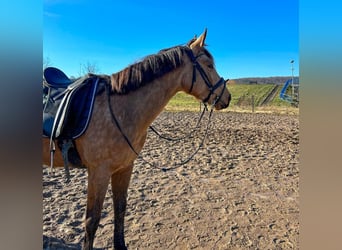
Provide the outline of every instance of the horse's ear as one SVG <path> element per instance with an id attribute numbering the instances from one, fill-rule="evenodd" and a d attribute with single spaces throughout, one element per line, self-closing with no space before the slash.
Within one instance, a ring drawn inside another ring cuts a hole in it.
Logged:
<path id="1" fill-rule="evenodd" d="M 204 32 L 202 34 L 199 38 L 201 38 L 200 47 L 203 47 L 205 45 L 205 41 L 207 33 L 207 28 L 205 28 Z"/>
<path id="2" fill-rule="evenodd" d="M 193 42 L 190 44 L 190 48 L 192 49 L 196 47 L 197 46 L 201 47 L 205 46 L 205 41 L 207 33 L 207 28 L 205 28 L 204 32 Z"/>

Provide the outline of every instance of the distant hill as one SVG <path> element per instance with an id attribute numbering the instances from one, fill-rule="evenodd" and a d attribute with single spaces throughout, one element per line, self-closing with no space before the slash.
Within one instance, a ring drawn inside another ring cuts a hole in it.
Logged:
<path id="1" fill-rule="evenodd" d="M 292 78 L 292 76 L 276 76 L 272 77 L 251 77 L 245 78 L 231 79 L 229 82 L 229 84 L 273 84 L 280 85 L 284 84 L 287 80 Z M 298 82 L 299 77 L 298 76 L 294 77 Z"/>

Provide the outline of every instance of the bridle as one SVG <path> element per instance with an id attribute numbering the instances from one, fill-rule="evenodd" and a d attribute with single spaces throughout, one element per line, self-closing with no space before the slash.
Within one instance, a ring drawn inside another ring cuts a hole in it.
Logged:
<path id="1" fill-rule="evenodd" d="M 222 77 L 221 77 L 215 85 L 211 84 L 207 75 L 201 66 L 196 59 L 203 55 L 205 55 L 206 54 L 202 53 L 195 57 L 191 49 L 189 46 L 185 46 L 185 50 L 184 50 L 189 57 L 193 65 L 193 70 L 192 81 L 191 86 L 188 93 L 190 94 L 192 92 L 194 84 L 196 81 L 196 70 L 198 70 L 202 78 L 209 89 L 210 92 L 206 98 L 202 100 L 203 105 L 204 103 L 204 108 L 196 125 L 191 131 L 191 132 L 184 136 L 177 138 L 173 138 L 165 136 L 160 133 L 151 125 L 149 127 L 156 135 L 163 139 L 165 139 L 169 141 L 179 141 L 189 137 L 198 127 L 201 121 L 205 111 L 208 111 L 207 104 L 212 94 L 216 94 L 213 92 L 223 84 L 224 85 L 220 93 L 221 94 L 217 96 L 214 101 L 211 105 L 211 113 L 215 105 L 221 98 L 225 89 L 226 89 L 226 82 L 230 80 L 225 81 Z M 208 116 L 211 117 L 211 114 Z"/>
<path id="2" fill-rule="evenodd" d="M 212 95 L 216 93 L 213 92 L 222 85 L 224 85 L 224 86 L 221 91 L 220 95 L 218 95 L 212 105 L 213 106 L 220 100 L 226 87 L 226 81 L 221 77 L 218 81 L 218 82 L 213 85 L 211 84 L 209 79 L 207 75 L 200 64 L 199 64 L 197 60 L 200 56 L 205 55 L 204 53 L 200 54 L 199 55 L 195 57 L 191 49 L 186 49 L 188 50 L 185 50 L 191 61 L 193 65 L 193 73 L 191 86 L 189 90 L 189 93 L 191 93 L 193 89 L 194 84 L 196 81 L 196 70 L 198 70 L 202 78 L 207 86 L 209 90 L 209 92 L 208 96 L 204 99 L 201 101 L 206 105 Z"/>

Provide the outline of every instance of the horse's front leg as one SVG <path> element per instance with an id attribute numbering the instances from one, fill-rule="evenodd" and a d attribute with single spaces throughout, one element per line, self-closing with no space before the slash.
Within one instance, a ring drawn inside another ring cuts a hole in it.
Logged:
<path id="1" fill-rule="evenodd" d="M 85 226 L 85 236 L 84 241 L 83 250 L 93 250 L 93 245 L 95 234 L 99 224 L 101 213 L 106 192 L 107 191 L 110 177 L 110 174 L 100 170 L 103 170 L 99 168 L 97 169 L 88 169 L 88 178 L 87 201 L 86 215 Z"/>
<path id="2" fill-rule="evenodd" d="M 113 174 L 111 180 L 112 190 L 113 194 L 114 214 L 114 219 L 115 223 L 114 230 L 114 248 L 117 250 L 126 250 L 127 248 L 125 244 L 124 235 L 124 218 L 126 209 L 127 199 L 127 192 L 129 184 L 133 166 L 129 166 L 122 172 Z"/>

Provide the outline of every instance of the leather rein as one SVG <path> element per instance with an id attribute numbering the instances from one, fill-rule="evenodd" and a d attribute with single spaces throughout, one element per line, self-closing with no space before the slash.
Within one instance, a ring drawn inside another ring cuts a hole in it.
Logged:
<path id="1" fill-rule="evenodd" d="M 189 93 L 191 93 L 195 82 L 196 82 L 196 70 L 198 70 L 201 76 L 208 88 L 210 92 L 206 98 L 201 101 L 205 106 L 198 122 L 195 129 L 189 133 L 189 135 L 196 130 L 203 116 L 205 110 L 207 110 L 207 103 L 212 95 L 216 93 L 213 92 L 222 85 L 224 85 L 219 95 L 215 99 L 213 103 L 211 104 L 211 108 L 205 133 L 200 144 L 196 150 L 191 154 L 189 158 L 177 164 L 173 167 L 169 168 L 160 168 L 164 171 L 175 169 L 175 168 L 185 164 L 190 161 L 193 157 L 199 150 L 202 146 L 207 135 L 214 107 L 221 98 L 226 87 L 226 81 L 221 77 L 215 85 L 211 85 L 209 79 L 207 75 L 201 66 L 196 59 L 205 54 L 201 54 L 196 57 L 193 54 L 192 49 L 186 50 L 187 54 L 191 60 L 193 64 L 193 70 L 192 83 L 190 88 Z M 112 121 L 116 126 L 119 130 L 128 145 L 135 154 L 139 157 L 139 154 L 134 148 L 129 139 L 124 132 L 114 114 L 110 101 L 111 91 L 110 84 L 106 84 L 107 99 L 111 115 Z M 159 133 L 150 125 L 150 129 L 160 137 L 160 138 L 170 140 L 176 141 L 181 140 L 187 137 L 187 136 L 180 138 L 175 139 L 171 138 L 167 138 L 163 136 Z M 155 167 L 159 167 L 147 161 L 141 157 L 144 162 Z"/>

